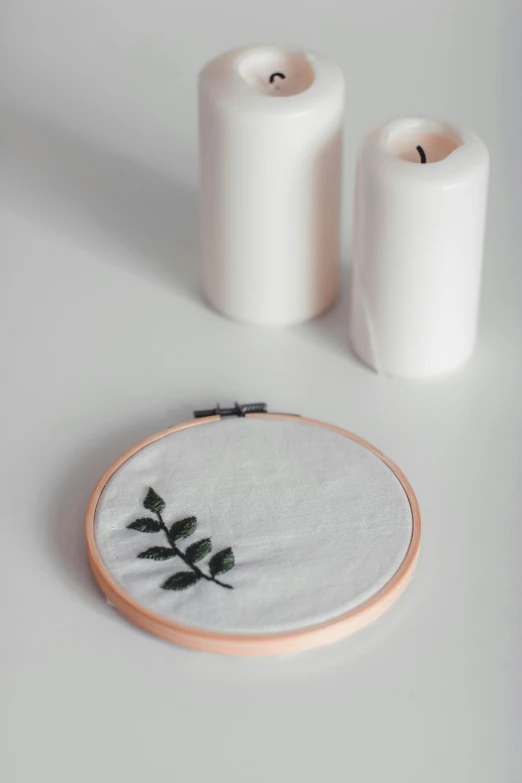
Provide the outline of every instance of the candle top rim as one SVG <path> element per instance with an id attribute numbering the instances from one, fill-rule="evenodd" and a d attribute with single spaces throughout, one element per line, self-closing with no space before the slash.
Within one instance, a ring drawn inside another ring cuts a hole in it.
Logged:
<path id="1" fill-rule="evenodd" d="M 411 160 L 399 154 L 400 143 L 403 139 L 412 144 L 416 135 L 420 143 L 423 139 L 437 139 L 443 148 L 441 157 L 435 160 L 425 159 L 426 165 L 433 165 L 446 159 L 465 143 L 465 132 L 463 133 L 456 127 L 444 121 L 428 118 L 413 117 L 393 121 L 383 126 L 379 141 L 382 150 L 408 163 L 417 165 L 421 160 Z"/>
<path id="2" fill-rule="evenodd" d="M 344 93 L 344 76 L 342 70 L 334 63 L 316 52 L 304 50 L 297 47 L 277 45 L 256 45 L 232 50 L 219 55 L 204 66 L 199 75 L 199 89 L 211 94 L 220 101 L 226 101 L 249 110 L 259 109 L 275 113 L 291 110 L 297 113 L 315 108 L 319 103 L 336 98 Z M 277 87 L 283 84 L 287 89 L 288 82 L 282 82 L 273 89 L 262 87 L 260 74 L 252 73 L 245 64 L 251 59 L 251 65 L 258 56 L 262 60 L 263 55 L 267 56 L 264 66 L 268 66 L 265 75 L 267 85 L 271 74 L 276 76 L 282 70 L 278 65 L 278 57 L 294 65 L 294 77 L 298 79 L 299 83 L 295 92 L 285 89 L 278 91 Z"/>
<path id="3" fill-rule="evenodd" d="M 453 178 L 481 167 L 489 167 L 489 154 L 486 146 L 479 136 L 468 128 L 450 123 L 436 118 L 420 116 L 411 116 L 386 122 L 366 135 L 359 148 L 359 157 L 382 175 L 390 174 L 404 180 L 413 180 L 418 183 L 440 181 L 450 185 Z M 433 160 L 427 165 L 422 165 L 421 159 L 406 159 L 393 150 L 393 138 L 397 139 L 401 133 L 408 134 L 420 131 L 427 135 L 439 135 L 447 138 L 449 151 L 440 159 Z"/>

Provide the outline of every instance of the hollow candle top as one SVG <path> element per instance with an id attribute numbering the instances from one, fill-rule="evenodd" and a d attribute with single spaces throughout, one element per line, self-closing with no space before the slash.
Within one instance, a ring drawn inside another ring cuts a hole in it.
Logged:
<path id="1" fill-rule="evenodd" d="M 455 126 L 439 120 L 419 117 L 398 120 L 382 125 L 367 136 L 364 143 L 360 148 L 359 160 L 380 178 L 391 177 L 399 183 L 421 187 L 438 183 L 447 185 L 460 184 L 469 176 L 475 176 L 476 169 L 488 166 L 488 153 L 485 145 L 479 137 L 469 129 Z M 424 166 L 418 147 L 425 153 L 426 162 Z"/>
<path id="2" fill-rule="evenodd" d="M 232 51 L 219 56 L 207 64 L 200 73 L 200 90 L 220 103 L 229 102 L 234 104 L 234 109 L 253 112 L 293 114 L 298 115 L 317 110 L 322 103 L 329 104 L 343 94 L 344 82 L 342 71 L 333 63 L 317 54 L 273 46 L 256 46 Z"/>

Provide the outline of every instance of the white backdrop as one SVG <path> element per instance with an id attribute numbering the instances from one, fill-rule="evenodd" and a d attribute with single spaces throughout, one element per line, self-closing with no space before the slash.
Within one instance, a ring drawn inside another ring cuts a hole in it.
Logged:
<path id="1" fill-rule="evenodd" d="M 2 362 L 3 510 L 0 553 L 0 600 L 6 631 L 1 649 L 0 686 L 8 708 L 8 757 L 2 768 L 9 783 L 176 780 L 182 783 L 272 783 L 331 781 L 426 783 L 519 783 L 522 776 L 520 748 L 520 569 L 522 501 L 521 207 L 522 203 L 522 2 L 516 0 L 157 0 L 5 0 L 0 11 L 1 146 L 0 212 L 3 267 L 0 335 L 9 343 Z M 254 329 L 223 319 L 202 303 L 198 283 L 197 218 L 196 74 L 217 52 L 249 42 L 288 42 L 322 51 L 344 69 L 347 87 L 344 187 L 344 259 L 349 262 L 354 161 L 357 140 L 375 125 L 395 115 L 425 113 L 472 127 L 491 151 L 491 179 L 479 340 L 473 360 L 457 375 L 428 383 L 393 382 L 376 376 L 353 358 L 348 347 L 346 285 L 340 303 L 321 319 L 289 330 Z M 378 623 L 337 645 L 302 656 L 254 662 L 191 654 L 139 632 L 104 603 L 86 565 L 83 523 L 89 496 L 108 465 L 134 442 L 190 416 L 191 409 L 266 399 L 272 409 L 302 414 L 352 430 L 388 454 L 408 476 L 419 499 L 424 524 L 419 567 L 406 594 Z"/>
<path id="2" fill-rule="evenodd" d="M 522 118 L 519 90 L 522 59 L 520 54 L 521 6 L 517 0 L 440 0 L 431 3 L 414 0 L 266 0 L 256 3 L 239 0 L 115 0 L 109 4 L 104 0 L 8 0 L 3 26 L 4 89 L 6 97 L 60 129 L 65 128 L 82 139 L 169 175 L 180 185 L 193 187 L 197 178 L 196 131 L 196 75 L 205 62 L 226 49 L 249 43 L 290 43 L 319 50 L 343 67 L 347 84 L 345 169 L 346 231 L 349 235 L 356 144 L 363 134 L 386 119 L 411 114 L 429 114 L 472 127 L 488 144 L 493 157 L 493 188 L 498 182 L 498 168 L 512 169 L 509 152 L 519 143 Z"/>

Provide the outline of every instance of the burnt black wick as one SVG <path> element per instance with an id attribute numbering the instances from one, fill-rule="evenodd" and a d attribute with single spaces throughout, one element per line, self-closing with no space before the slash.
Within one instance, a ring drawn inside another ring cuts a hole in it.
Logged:
<path id="1" fill-rule="evenodd" d="M 285 79 L 286 77 L 283 73 L 279 72 L 274 72 L 269 78 L 269 82 L 272 83 L 273 83 L 276 77 L 278 77 L 282 79 Z"/>
<path id="2" fill-rule="evenodd" d="M 421 162 L 421 164 L 425 164 L 426 162 L 426 155 L 422 147 L 421 146 L 417 146 L 416 149 L 418 152 L 420 156 Z"/>

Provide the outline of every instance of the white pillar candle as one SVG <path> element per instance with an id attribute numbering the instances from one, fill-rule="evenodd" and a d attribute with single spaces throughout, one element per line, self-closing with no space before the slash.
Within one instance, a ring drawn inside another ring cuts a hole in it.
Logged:
<path id="1" fill-rule="evenodd" d="M 227 53 L 207 64 L 200 74 L 199 91 L 203 289 L 209 301 L 219 310 L 237 320 L 259 324 L 280 325 L 304 321 L 327 309 L 337 296 L 339 281 L 339 233 L 341 154 L 341 135 L 344 83 L 340 68 L 320 56 L 276 47 L 254 47 Z"/>
<path id="2" fill-rule="evenodd" d="M 356 180 L 351 328 L 351 337 L 354 350 L 364 362 L 383 374 L 409 378 L 427 377 L 451 371 L 467 359 L 473 351 L 477 321 L 489 164 L 489 154 L 484 144 L 473 132 L 435 120 L 412 118 L 392 122 L 379 128 L 364 139 L 359 150 Z"/>

